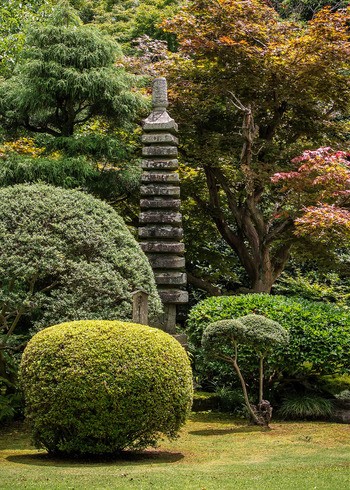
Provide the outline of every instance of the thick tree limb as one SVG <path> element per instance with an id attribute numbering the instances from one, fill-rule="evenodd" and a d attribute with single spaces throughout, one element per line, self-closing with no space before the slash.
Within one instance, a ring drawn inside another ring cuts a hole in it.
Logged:
<path id="1" fill-rule="evenodd" d="M 209 293 L 212 296 L 218 296 L 222 295 L 220 288 L 212 284 L 207 280 L 203 278 L 200 278 L 196 276 L 189 272 L 187 272 L 187 277 L 189 284 L 190 284 Z"/>

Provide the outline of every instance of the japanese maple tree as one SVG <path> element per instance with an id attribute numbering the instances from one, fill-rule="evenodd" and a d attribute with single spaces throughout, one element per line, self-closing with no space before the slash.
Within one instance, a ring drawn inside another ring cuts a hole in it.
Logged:
<path id="1" fill-rule="evenodd" d="M 307 219 L 306 206 L 318 206 L 320 195 L 307 202 L 305 193 L 299 194 L 299 201 L 290 202 L 271 179 L 273 175 L 298 169 L 291 160 L 306 149 L 330 146 L 338 148 L 345 144 L 347 136 L 345 117 L 348 113 L 350 96 L 349 75 L 350 46 L 348 29 L 349 11 L 332 12 L 330 8 L 322 9 L 309 23 L 299 23 L 283 19 L 266 2 L 259 0 L 196 0 L 187 4 L 178 16 L 164 24 L 164 29 L 177 34 L 180 49 L 169 70 L 173 113 L 180 125 L 183 157 L 186 162 L 187 196 L 213 221 L 220 235 L 237 255 L 248 277 L 250 289 L 257 292 L 268 292 L 285 267 L 296 239 L 295 230 L 303 231 L 303 220 Z M 340 196 L 332 195 L 323 205 L 336 206 Z"/>
<path id="2" fill-rule="evenodd" d="M 286 196 L 284 205 L 291 210 L 294 208 L 296 216 L 295 223 L 296 227 L 295 234 L 299 236 L 311 235 L 315 239 L 327 242 L 332 239 L 333 244 L 341 244 L 350 239 L 350 154 L 343 151 L 333 152 L 331 148 L 327 147 L 312 151 L 306 151 L 300 156 L 291 161 L 296 165 L 301 164 L 296 171 L 277 173 L 270 179 L 275 183 L 282 184 L 280 190 Z M 300 201 L 304 204 L 300 211 Z"/>

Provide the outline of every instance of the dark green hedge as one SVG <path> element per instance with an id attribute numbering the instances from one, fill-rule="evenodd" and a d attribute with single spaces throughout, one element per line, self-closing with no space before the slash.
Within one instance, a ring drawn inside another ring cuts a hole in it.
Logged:
<path id="1" fill-rule="evenodd" d="M 26 400 L 26 415 L 29 420 L 36 445 L 47 449 L 50 453 L 74 455 L 114 453 L 127 448 L 139 449 L 156 443 L 162 434 L 174 439 L 184 422 L 192 404 L 192 374 L 187 354 L 179 343 L 169 335 L 155 328 L 120 321 L 78 321 L 57 325 L 41 331 L 32 338 L 25 350 L 21 362 L 20 377 Z"/>
<path id="2" fill-rule="evenodd" d="M 289 331 L 290 337 L 289 345 L 275 350 L 267 363 L 277 365 L 280 373 L 291 376 L 314 373 L 321 374 L 350 373 L 350 311 L 333 305 L 293 298 L 260 294 L 250 294 L 238 296 L 212 297 L 201 302 L 192 309 L 189 315 L 187 332 L 192 343 L 198 350 L 204 328 L 211 323 L 222 319 L 237 318 L 253 313 L 263 315 L 279 323 Z"/>

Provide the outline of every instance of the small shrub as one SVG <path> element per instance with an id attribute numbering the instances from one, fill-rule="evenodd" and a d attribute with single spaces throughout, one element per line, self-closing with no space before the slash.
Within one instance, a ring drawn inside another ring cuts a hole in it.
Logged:
<path id="1" fill-rule="evenodd" d="M 5 351 L 1 356 L 3 360 L 2 369 L 0 369 L 0 423 L 8 422 L 15 418 L 22 417 L 23 415 L 23 397 L 21 392 L 18 388 L 16 380 L 16 377 L 18 366 L 14 357 L 11 358 Z M 1 335 L 0 340 L 1 342 Z M 1 368 L 1 361 L 0 366 Z"/>
<path id="2" fill-rule="evenodd" d="M 287 398 L 283 401 L 278 413 L 279 416 L 285 419 L 323 419 L 328 417 L 331 415 L 333 407 L 332 401 L 319 396 L 311 395 L 295 395 L 292 397 Z"/>
<path id="3" fill-rule="evenodd" d="M 336 399 L 342 401 L 350 402 L 350 390 L 346 389 L 348 390 L 344 390 L 339 393 L 335 395 Z"/>
<path id="4" fill-rule="evenodd" d="M 205 392 L 201 392 L 199 391 L 194 393 L 193 398 L 193 404 L 192 409 L 194 412 L 201 411 L 205 411 L 214 410 L 219 408 L 219 397 L 217 393 Z"/>
<path id="5" fill-rule="evenodd" d="M 155 328 L 120 321 L 77 321 L 54 326 L 41 331 L 32 338 L 25 350 L 21 362 L 20 377 L 26 401 L 26 415 L 31 425 L 34 441 L 37 447 L 45 447 L 50 453 L 72 455 L 113 453 L 126 449 L 140 449 L 155 444 L 162 434 L 174 439 L 183 424 L 190 409 L 192 400 L 192 375 L 187 354 L 178 342 L 169 335 Z"/>
<path id="6" fill-rule="evenodd" d="M 0 377 L 0 423 L 6 422 L 11 420 L 21 413 L 22 406 L 23 402 L 21 394 L 16 388 L 16 386 L 9 382 L 6 378 Z"/>
<path id="7" fill-rule="evenodd" d="M 284 272 L 277 282 L 273 285 L 273 290 L 275 294 L 280 294 L 284 296 L 294 296 L 312 301 L 320 301 L 328 303 L 335 303 L 349 306 L 350 295 L 348 285 L 337 274 L 333 273 L 320 274 L 313 271 L 308 272 L 304 274 L 299 270 L 290 273 Z"/>
<path id="8" fill-rule="evenodd" d="M 345 390 L 350 390 L 350 375 L 329 375 L 327 376 L 323 376 L 318 378 L 318 384 L 322 390 L 334 396 Z"/>
<path id="9" fill-rule="evenodd" d="M 239 378 L 244 396 L 245 404 L 252 420 L 259 425 L 264 425 L 268 426 L 272 412 L 272 408 L 269 401 L 264 399 L 263 395 L 264 375 L 264 360 L 269 353 L 271 353 L 276 346 L 284 345 L 289 342 L 289 336 L 286 330 L 277 322 L 271 320 L 260 315 L 251 314 L 237 319 L 220 320 L 210 324 L 204 329 L 202 340 L 202 346 L 208 359 L 213 358 L 219 359 L 227 363 L 231 364 Z M 251 404 L 248 393 L 247 384 L 238 362 L 238 356 L 242 345 L 250 346 L 254 352 L 255 351 L 259 358 L 259 397 L 257 406 Z"/>

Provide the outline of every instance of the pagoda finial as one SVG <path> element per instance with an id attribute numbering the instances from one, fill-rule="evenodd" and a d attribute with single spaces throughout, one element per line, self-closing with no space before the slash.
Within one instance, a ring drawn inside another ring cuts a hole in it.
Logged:
<path id="1" fill-rule="evenodd" d="M 152 102 L 154 112 L 155 111 L 165 111 L 168 106 L 167 87 L 167 82 L 164 77 L 160 77 L 155 79 L 153 83 Z"/>

